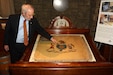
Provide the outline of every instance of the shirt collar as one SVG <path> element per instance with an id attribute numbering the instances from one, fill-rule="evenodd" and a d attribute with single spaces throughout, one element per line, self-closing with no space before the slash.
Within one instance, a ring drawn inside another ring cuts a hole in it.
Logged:
<path id="1" fill-rule="evenodd" d="M 24 22 L 25 19 L 21 13 L 20 17 Z"/>

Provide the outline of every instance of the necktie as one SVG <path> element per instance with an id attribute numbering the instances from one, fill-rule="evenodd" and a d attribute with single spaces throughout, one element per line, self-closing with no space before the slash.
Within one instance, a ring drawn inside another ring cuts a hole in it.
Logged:
<path id="1" fill-rule="evenodd" d="M 24 32 L 24 45 L 27 46 L 28 45 L 28 41 L 27 30 L 26 24 L 26 20 L 24 20 L 24 26 L 23 24 Z"/>

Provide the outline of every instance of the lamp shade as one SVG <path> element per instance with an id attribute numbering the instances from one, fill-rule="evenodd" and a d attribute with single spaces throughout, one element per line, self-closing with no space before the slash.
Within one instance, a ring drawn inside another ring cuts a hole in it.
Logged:
<path id="1" fill-rule="evenodd" d="M 55 9 L 56 10 L 60 12 L 61 12 L 65 11 L 68 7 L 68 0 L 53 0 L 53 6 Z"/>

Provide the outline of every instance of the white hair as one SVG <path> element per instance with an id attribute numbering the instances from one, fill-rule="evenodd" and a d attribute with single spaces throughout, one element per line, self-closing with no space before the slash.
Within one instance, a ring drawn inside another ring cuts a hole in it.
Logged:
<path id="1" fill-rule="evenodd" d="M 24 14 L 28 12 L 30 10 L 34 10 L 33 6 L 29 4 L 23 4 L 21 8 L 21 13 Z"/>

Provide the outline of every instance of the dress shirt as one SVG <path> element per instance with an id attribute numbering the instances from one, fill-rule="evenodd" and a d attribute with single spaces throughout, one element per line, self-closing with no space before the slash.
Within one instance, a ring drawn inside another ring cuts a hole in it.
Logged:
<path id="1" fill-rule="evenodd" d="M 24 33 L 23 29 L 24 31 L 23 26 L 25 18 L 21 15 L 20 17 L 18 30 L 17 36 L 16 43 L 23 43 L 24 41 Z M 26 19 L 27 32 L 29 36 L 29 23 L 28 25 L 29 21 L 27 20 Z"/>

